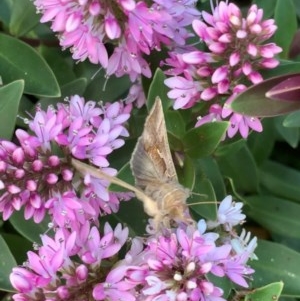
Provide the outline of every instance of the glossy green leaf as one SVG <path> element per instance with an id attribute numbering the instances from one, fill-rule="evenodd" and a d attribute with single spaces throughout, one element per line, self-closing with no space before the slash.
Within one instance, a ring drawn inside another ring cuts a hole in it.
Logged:
<path id="1" fill-rule="evenodd" d="M 27 128 L 28 126 L 29 125 L 24 122 L 25 120 L 23 119 L 28 119 L 29 117 L 28 113 L 33 112 L 33 111 L 35 108 L 35 103 L 30 100 L 27 96 L 23 94 L 20 100 L 19 105 L 18 114 L 17 112 L 18 117 L 16 119 L 16 126 L 18 127 Z"/>
<path id="2" fill-rule="evenodd" d="M 49 47 L 43 46 L 39 48 L 39 50 L 41 54 L 51 68 L 56 77 L 56 78 L 58 82 L 61 86 L 69 83 L 74 81 L 76 78 L 75 73 L 73 69 L 74 65 L 74 62 L 70 56 L 66 56 L 66 53 L 62 53 L 61 49 L 57 47 Z M 81 76 L 76 77 L 80 79 Z"/>
<path id="3" fill-rule="evenodd" d="M 300 296 L 300 268 L 299 270 L 300 262 L 300 255 L 299 253 L 279 244 L 268 241 L 259 240 L 257 250 L 256 248 L 255 253 L 259 259 L 251 261 L 250 264 L 255 270 L 254 278 L 253 283 L 253 287 L 260 287 L 275 282 L 282 281 L 284 285 L 282 293 L 283 295 L 294 296 Z"/>
<path id="4" fill-rule="evenodd" d="M 276 44 L 283 48 L 283 52 L 278 55 L 282 58 L 287 58 L 288 56 L 290 46 L 294 35 L 297 29 L 297 18 L 294 4 L 292 0 L 277 0 L 274 17 L 276 24 L 279 27 L 275 33 L 274 38 Z"/>
<path id="5" fill-rule="evenodd" d="M 258 288 L 254 290 L 250 293 L 246 295 L 244 301 L 271 301 L 278 300 L 281 294 L 284 285 L 282 281 L 278 282 L 272 283 L 260 288 Z"/>
<path id="6" fill-rule="evenodd" d="M 253 131 L 248 138 L 248 146 L 257 164 L 257 165 L 261 165 L 270 155 L 272 152 L 275 142 L 275 133 L 273 120 L 269 118 L 267 118 L 262 121 L 263 126 L 263 130 L 262 132 L 258 134 L 259 133 Z"/>
<path id="7" fill-rule="evenodd" d="M 32 242 L 29 241 L 23 237 L 15 234 L 6 233 L 2 233 L 2 236 L 5 240 L 13 256 L 19 265 L 23 264 L 27 259 L 27 251 L 32 250 L 33 246 Z"/>
<path id="8" fill-rule="evenodd" d="M 231 178 L 237 190 L 241 192 L 253 193 L 258 191 L 258 173 L 255 161 L 251 153 L 245 144 L 241 149 L 240 146 L 237 150 L 222 156 L 216 158 L 221 171 L 224 176 Z"/>
<path id="9" fill-rule="evenodd" d="M 299 129 L 294 127 L 285 127 L 283 126 L 283 122 L 285 118 L 285 116 L 278 116 L 274 119 L 275 127 L 276 129 L 284 141 L 285 140 L 291 147 L 295 148 L 298 144 L 299 138 Z"/>
<path id="10" fill-rule="evenodd" d="M 167 96 L 168 89 L 166 85 L 164 83 L 164 79 L 165 81 L 166 77 L 161 69 L 158 68 L 155 73 L 153 77 L 153 79 L 150 85 L 148 94 L 147 101 L 148 108 L 151 108 L 154 103 L 157 96 L 161 97 L 163 107 L 166 108 L 170 106 L 170 101 L 168 97 Z"/>
<path id="11" fill-rule="evenodd" d="M 60 95 L 60 89 L 53 73 L 43 58 L 31 47 L 25 43 L 12 37 L 0 33 L 0 73 L 4 83 L 8 83 L 12 81 L 21 79 L 25 81 L 24 93 L 40 96 L 57 97 Z"/>
<path id="12" fill-rule="evenodd" d="M 12 225 L 18 233 L 19 233 L 30 241 L 35 242 L 40 242 L 40 235 L 45 233 L 48 229 L 48 225 L 50 221 L 48 217 L 45 217 L 41 223 L 37 224 L 31 219 L 29 220 L 25 220 L 24 218 L 24 214 L 23 210 L 15 212 L 12 216 L 11 216 L 9 220 Z"/>
<path id="13" fill-rule="evenodd" d="M 270 117 L 284 114 L 295 111 L 300 109 L 300 101 L 290 101 L 278 100 L 270 99 L 267 94 L 273 87 L 286 80 L 294 76 L 298 76 L 298 73 L 293 75 L 285 75 L 271 78 L 260 83 L 252 86 L 241 93 L 236 97 L 231 105 L 232 110 L 233 110 L 244 115 L 262 117 Z"/>
<path id="14" fill-rule="evenodd" d="M 294 112 L 285 117 L 283 121 L 283 126 L 288 127 L 300 127 L 300 111 L 295 111 L 297 112 Z"/>
<path id="15" fill-rule="evenodd" d="M 124 76 L 120 78 L 116 78 L 114 75 L 109 78 L 106 77 L 104 69 L 99 70 L 99 67 L 98 67 L 87 65 L 87 69 L 86 74 L 80 74 L 80 77 L 86 77 L 88 84 L 83 96 L 87 99 L 98 100 L 105 102 L 109 101 L 110 102 L 126 98 L 128 94 L 129 89 L 132 84 L 127 76 Z"/>
<path id="16" fill-rule="evenodd" d="M 56 107 L 58 103 L 64 103 L 64 99 L 74 95 L 79 95 L 81 96 L 84 92 L 86 88 L 87 84 L 87 82 L 86 78 L 78 78 L 66 84 L 61 87 L 61 96 L 56 98 L 41 98 L 39 104 L 43 110 L 47 111 L 48 106 L 52 105 L 52 106 Z"/>
<path id="17" fill-rule="evenodd" d="M 271 195 L 255 195 L 257 196 L 243 197 L 249 207 L 249 211 L 247 211 L 247 215 L 265 228 L 272 232 L 276 233 L 290 237 L 300 238 L 300 234 L 299 230 L 300 226 L 300 222 L 299 218 L 300 214 L 300 204 L 295 203 L 281 198 L 275 197 Z"/>
<path id="18" fill-rule="evenodd" d="M 15 36 L 19 37 L 24 35 L 29 31 L 36 25 L 39 23 L 39 20 L 41 16 L 36 13 L 36 8 L 33 4 L 33 3 L 27 0 L 14 0 L 13 3 L 12 12 L 9 26 L 10 28 L 10 32 Z"/>
<path id="19" fill-rule="evenodd" d="M 0 290 L 7 291 L 13 291 L 13 289 L 11 285 L 8 277 L 13 267 L 15 267 L 17 264 L 6 243 L 4 239 L 0 235 L 0 286 Z"/>
<path id="20" fill-rule="evenodd" d="M 195 176 L 196 178 L 195 169 L 194 160 L 193 160 L 187 156 L 184 157 L 184 161 L 179 163 L 182 163 L 180 164 L 176 164 L 179 160 L 183 160 L 182 159 L 175 156 L 175 158 L 179 158 L 177 160 L 177 162 L 175 162 L 175 166 L 177 167 L 177 173 L 179 181 L 183 186 L 191 190 L 193 190 L 195 183 Z M 183 168 L 180 168 L 179 170 L 178 166 L 182 165 L 183 163 Z"/>
<path id="21" fill-rule="evenodd" d="M 300 171 L 294 169 L 282 164 L 272 161 L 266 161 L 260 168 L 259 172 L 260 176 L 260 183 L 273 194 L 280 197 L 296 201 L 300 203 L 300 197 L 299 199 L 300 191 Z"/>
<path id="22" fill-rule="evenodd" d="M 219 145 L 220 146 L 216 149 L 215 154 L 217 157 L 226 156 L 243 148 L 246 144 L 246 140 L 244 139 L 239 139 L 235 141 L 229 141 Z"/>
<path id="23" fill-rule="evenodd" d="M 169 132 L 176 137 L 183 137 L 185 133 L 185 123 L 179 111 L 169 110 L 165 113 L 166 128 L 167 127 L 168 132 Z"/>
<path id="24" fill-rule="evenodd" d="M 125 225 L 129 228 L 131 237 L 137 236 L 141 236 L 145 234 L 145 231 L 148 220 L 150 217 L 145 213 L 142 202 L 134 198 L 129 201 L 123 202 L 120 203 L 120 208 L 117 213 L 118 214 L 113 214 L 113 217 L 116 221 Z"/>
<path id="25" fill-rule="evenodd" d="M 225 134 L 229 124 L 228 122 L 215 122 L 211 123 L 207 123 L 197 128 L 192 129 L 186 133 L 183 139 L 184 148 L 184 152 L 188 155 L 193 158 L 200 158 L 208 155 L 212 153 L 216 148 Z"/>
<path id="26" fill-rule="evenodd" d="M 0 119 L 2 125 L 0 131 L 0 138 L 10 140 L 13 134 L 15 126 L 19 105 L 20 100 L 23 92 L 24 86 L 24 80 L 19 80 L 11 83 L 7 85 L 0 87 Z"/>
<path id="27" fill-rule="evenodd" d="M 0 3 L 0 19 L 8 28 L 10 19 L 12 7 L 13 5 L 12 0 L 1 0 Z"/>
<path id="28" fill-rule="evenodd" d="M 233 288 L 233 283 L 226 277 L 218 277 L 210 273 L 207 275 L 207 279 L 214 284 L 214 286 L 221 288 L 223 290 L 223 294 L 222 297 L 226 299 L 224 300 L 230 300 L 234 301 L 231 299 L 227 299 L 230 293 Z"/>

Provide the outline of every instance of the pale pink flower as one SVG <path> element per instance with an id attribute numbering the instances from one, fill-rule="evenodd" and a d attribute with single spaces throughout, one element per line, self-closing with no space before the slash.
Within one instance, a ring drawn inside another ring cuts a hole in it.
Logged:
<path id="1" fill-rule="evenodd" d="M 148 62 L 142 56 L 149 55 L 152 50 L 160 50 L 162 45 L 173 47 L 177 44 L 184 45 L 186 40 L 190 35 L 185 27 L 191 25 L 192 20 L 201 14 L 195 7 L 195 1 L 187 0 L 179 2 L 174 0 L 162 1 L 157 0 L 149 1 L 119 0 L 106 1 L 66 0 L 62 1 L 56 0 L 34 0 L 34 4 L 42 15 L 41 22 L 51 22 L 51 29 L 58 34 L 60 45 L 64 48 L 70 48 L 73 59 L 80 61 L 89 60 L 94 64 L 99 64 L 107 70 L 107 75 L 115 74 L 117 76 L 129 75 L 132 81 L 136 80 L 139 75 L 150 77 L 151 73 Z M 105 44 L 114 44 L 113 54 L 109 57 Z"/>
<path id="2" fill-rule="evenodd" d="M 214 8 L 212 4 L 212 14 L 202 11 L 202 20 L 196 18 L 192 23 L 192 27 L 201 40 L 210 51 L 209 53 L 194 48 L 179 54 L 174 52 L 170 52 L 170 57 L 166 59 L 165 64 L 170 68 L 164 73 L 172 77 L 165 80 L 165 84 L 169 87 L 168 97 L 174 100 L 174 108 L 188 108 L 201 101 L 212 102 L 210 109 L 214 106 L 224 106 L 221 114 L 209 113 L 201 113 L 203 120 L 199 120 L 196 124 L 198 126 L 212 120 L 230 120 L 230 125 L 226 135 L 231 138 L 239 132 L 243 138 L 247 138 L 250 130 L 262 132 L 262 126 L 259 118 L 233 113 L 230 109 L 230 104 L 233 96 L 243 91 L 246 87 L 242 82 L 250 85 L 260 83 L 263 79 L 260 70 L 265 69 L 275 68 L 280 62 L 274 57 L 283 50 L 274 43 L 265 43 L 274 33 L 277 28 L 273 19 L 263 20 L 263 10 L 258 8 L 257 5 L 252 5 L 244 18 L 238 6 L 227 1 L 219 1 Z"/>
<path id="3" fill-rule="evenodd" d="M 0 199 L 0 210 L 3 214 L 4 221 L 8 219 L 14 212 L 24 208 L 25 219 L 33 218 L 36 223 L 40 223 L 48 213 L 54 226 L 77 228 L 84 224 L 86 220 L 97 220 L 102 213 L 109 214 L 118 210 L 120 199 L 128 200 L 132 195 L 124 193 L 118 194 L 107 191 L 109 183 L 100 179 L 79 174 L 70 163 L 72 157 L 89 161 L 111 175 L 115 175 L 117 171 L 109 167 L 108 155 L 124 144 L 124 140 L 129 134 L 124 125 L 130 116 L 131 106 L 116 102 L 98 107 L 94 101 L 85 102 L 83 98 L 76 95 L 66 100 L 68 104 L 59 103 L 56 108 L 50 107 L 45 111 L 39 108 L 32 120 L 28 121 L 31 134 L 19 129 L 16 133 L 20 146 L 8 141 L 0 141 L 0 166 L 1 180 L 0 185 L 2 192 Z M 52 154 L 54 147 L 57 152 L 59 148 L 61 157 Z"/>

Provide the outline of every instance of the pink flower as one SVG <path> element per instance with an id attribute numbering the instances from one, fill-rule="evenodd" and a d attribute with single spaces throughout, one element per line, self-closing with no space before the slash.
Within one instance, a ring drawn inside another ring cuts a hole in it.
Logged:
<path id="1" fill-rule="evenodd" d="M 35 0 L 34 4 L 42 15 L 41 22 L 52 22 L 51 29 L 59 34 L 60 44 L 64 49 L 70 47 L 73 59 L 81 61 L 88 59 L 94 64 L 101 64 L 107 71 L 108 75 L 114 74 L 118 76 L 129 75 L 132 81 L 136 80 L 139 75 L 151 76 L 151 72 L 147 61 L 143 59 L 143 55 L 149 55 L 153 49 L 160 50 L 161 44 L 169 46 L 176 44 L 184 45 L 189 35 L 185 27 L 191 24 L 192 20 L 200 14 L 195 7 L 195 1 L 186 0 L 181 3 L 175 0 L 157 1 L 111 0 L 108 4 L 104 1 L 68 0 L 61 1 L 57 0 Z M 111 44 L 115 46 L 112 56 L 109 58 L 105 43 Z"/>
<path id="2" fill-rule="evenodd" d="M 16 134 L 20 143 L 20 147 L 9 141 L 0 141 L 0 163 L 1 183 L 3 192 L 0 198 L 0 210 L 5 220 L 9 218 L 13 212 L 24 207 L 24 215 L 26 219 L 33 218 L 36 223 L 42 222 L 46 213 L 50 214 L 54 226 L 78 228 L 84 224 L 86 220 L 95 219 L 96 221 L 101 213 L 108 213 L 117 212 L 120 198 L 129 199 L 132 194 L 115 194 L 107 190 L 108 182 L 103 180 L 80 175 L 70 163 L 72 157 L 89 161 L 102 168 L 111 175 L 115 175 L 116 171 L 109 167 L 108 155 L 112 153 L 114 149 L 120 148 L 124 143 L 123 137 L 130 135 L 124 125 L 130 116 L 131 105 L 125 105 L 117 102 L 98 107 L 94 101 L 85 102 L 83 98 L 76 95 L 68 99 L 69 104 L 58 103 L 56 109 L 49 107 L 46 111 L 39 109 L 32 120 L 27 121 L 32 132 L 31 135 L 22 130 L 17 130 Z M 60 151 L 61 157 L 52 154 L 54 148 Z"/>
<path id="3" fill-rule="evenodd" d="M 212 10 L 211 14 L 205 11 L 202 12 L 202 20 L 194 19 L 191 26 L 210 52 L 206 52 L 190 47 L 190 50 L 181 51 L 180 53 L 170 52 L 170 57 L 164 63 L 170 67 L 164 72 L 171 77 L 164 81 L 169 88 L 168 97 L 174 100 L 174 108 L 188 108 L 201 101 L 212 102 L 210 108 L 223 106 L 222 114 L 202 112 L 198 115 L 204 115 L 203 120 L 196 123 L 198 126 L 211 120 L 230 120 L 230 125 L 226 134 L 230 138 L 240 133 L 243 138 L 247 137 L 250 130 L 262 132 L 262 125 L 258 118 L 233 113 L 229 108 L 232 97 L 242 91 L 241 86 L 245 89 L 244 83 L 249 85 L 261 82 L 263 79 L 260 73 L 260 69 L 276 67 L 280 62 L 274 57 L 283 50 L 274 43 L 265 43 L 274 33 L 277 28 L 273 20 L 263 20 L 263 11 L 253 4 L 244 18 L 239 7 L 227 1 L 220 1 Z"/>

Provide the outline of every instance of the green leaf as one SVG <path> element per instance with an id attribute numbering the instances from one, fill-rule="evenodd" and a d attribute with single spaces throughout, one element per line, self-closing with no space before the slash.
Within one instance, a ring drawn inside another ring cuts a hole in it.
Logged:
<path id="1" fill-rule="evenodd" d="M 300 109 L 300 101 L 278 100 L 269 98 L 268 93 L 273 87 L 288 79 L 300 75 L 298 74 L 288 74 L 280 76 L 271 78 L 260 83 L 252 86 L 247 89 L 238 95 L 234 100 L 231 105 L 231 109 L 236 112 L 240 113 L 244 115 L 260 117 L 270 117 L 284 114 L 295 111 Z"/>
<path id="2" fill-rule="evenodd" d="M 15 213 L 11 216 L 9 220 L 12 225 L 18 233 L 19 233 L 30 241 L 33 242 L 40 242 L 40 235 L 44 233 L 49 229 L 48 225 L 50 221 L 48 217 L 45 217 L 41 223 L 37 224 L 31 219 L 29 220 L 25 220 L 23 210 L 15 212 Z"/>
<path id="3" fill-rule="evenodd" d="M 100 100 L 104 102 L 112 102 L 126 97 L 129 89 L 132 84 L 127 76 L 125 76 L 118 78 L 114 76 L 107 78 L 105 74 L 104 68 L 99 71 L 99 66 L 95 66 L 88 64 L 85 71 L 85 74 L 80 74 L 80 77 L 84 77 L 88 80 L 88 85 L 83 96 L 87 99 Z"/>
<path id="4" fill-rule="evenodd" d="M 119 222 L 129 227 L 131 237 L 145 235 L 145 230 L 148 220 L 150 217 L 144 212 L 143 203 L 140 201 L 134 198 L 129 201 L 120 203 L 120 207 L 117 213 L 118 214 L 113 214 L 113 218 Z"/>
<path id="5" fill-rule="evenodd" d="M 295 203 L 287 200 L 269 195 L 255 195 L 257 196 L 243 197 L 249 207 L 249 211 L 247 211 L 247 215 L 265 228 L 272 232 L 289 237 L 300 238 L 300 234 L 299 230 L 300 226 L 300 222 L 299 218 L 300 214 L 300 204 Z"/>
<path id="6" fill-rule="evenodd" d="M 29 250 L 32 250 L 32 243 L 30 242 L 26 239 L 25 238 L 15 234 L 6 233 L 2 233 L 2 235 L 6 242 L 12 254 L 19 265 L 23 264 L 27 259 L 27 255 L 26 255 Z"/>
<path id="7" fill-rule="evenodd" d="M 31 47 L 19 40 L 0 33 L 0 73 L 4 83 L 8 83 L 15 80 L 23 79 L 25 83 L 24 93 L 40 96 L 58 97 L 60 94 L 60 89 L 53 73 L 43 58 Z"/>
<path id="8" fill-rule="evenodd" d="M 194 161 L 190 158 L 187 156 L 184 157 L 183 168 L 180 168 L 182 169 L 177 168 L 177 173 L 179 180 L 180 183 L 185 187 L 191 190 L 193 190 L 195 183 L 195 170 Z"/>
<path id="9" fill-rule="evenodd" d="M 270 301 L 279 300 L 282 290 L 284 285 L 282 281 L 278 282 L 272 283 L 260 288 L 255 289 L 254 291 L 246 295 L 245 300 L 246 301 Z"/>
<path id="10" fill-rule="evenodd" d="M 16 119 L 16 127 L 27 128 L 28 126 L 29 125 L 24 122 L 24 119 L 28 119 L 29 117 L 28 113 L 30 112 L 34 112 L 35 106 L 35 104 L 27 97 L 23 94 L 20 100 L 18 112 L 17 114 L 18 116 Z"/>
<path id="11" fill-rule="evenodd" d="M 276 162 L 270 161 L 266 161 L 261 167 L 259 171 L 261 185 L 267 189 L 271 193 L 280 197 L 295 201 L 300 203 L 299 194 L 300 196 L 300 172 L 285 165 Z"/>
<path id="12" fill-rule="evenodd" d="M 10 20 L 12 7 L 13 5 L 12 0 L 1 0 L 0 3 L 0 19 L 6 26 L 7 27 L 9 26 L 9 22 Z"/>
<path id="13" fill-rule="evenodd" d="M 148 108 L 151 108 L 154 103 L 157 96 L 161 97 L 163 107 L 165 109 L 170 106 L 170 101 L 168 97 L 167 96 L 168 89 L 164 82 L 166 78 L 162 70 L 158 68 L 155 73 L 153 77 L 153 79 L 150 85 L 147 100 L 147 104 Z"/>
<path id="14" fill-rule="evenodd" d="M 286 127 L 300 127 L 300 111 L 295 111 L 297 112 L 294 112 L 285 117 L 283 121 L 283 126 Z"/>
<path id="15" fill-rule="evenodd" d="M 282 138 L 283 139 L 288 143 L 291 147 L 296 148 L 298 144 L 299 138 L 299 128 L 291 127 L 285 127 L 283 126 L 283 122 L 285 118 L 285 116 L 279 116 L 274 119 L 275 127 L 278 132 Z"/>
<path id="16" fill-rule="evenodd" d="M 7 85 L 0 87 L 0 118 L 2 126 L 0 132 L 0 137 L 3 139 L 11 140 L 14 131 L 20 100 L 23 92 L 24 86 L 24 80 L 19 80 L 11 83 Z"/>
<path id="17" fill-rule="evenodd" d="M 13 36 L 17 36 L 18 37 L 23 36 L 28 32 L 36 25 L 40 22 L 39 21 L 40 16 L 36 12 L 36 8 L 33 4 L 33 3 L 27 0 L 13 0 L 13 4 L 11 17 L 9 26 L 10 28 L 10 32 L 11 32 Z"/>
<path id="18" fill-rule="evenodd" d="M 204 179 L 202 180 L 196 180 L 193 191 L 187 202 L 190 207 L 191 210 L 195 212 L 200 216 L 210 220 L 216 220 L 217 212 L 217 202 L 213 187 L 211 183 L 208 179 Z"/>
<path id="19" fill-rule="evenodd" d="M 61 87 L 61 96 L 56 98 L 41 98 L 38 104 L 40 105 L 43 110 L 47 111 L 47 108 L 51 105 L 55 107 L 58 103 L 63 103 L 65 98 L 69 98 L 70 96 L 77 95 L 82 95 L 86 87 L 87 83 L 87 82 L 86 78 L 78 78 L 74 80 L 73 81 L 66 84 Z"/>
<path id="20" fill-rule="evenodd" d="M 299 253 L 279 244 L 267 241 L 259 240 L 257 249 L 255 250 L 255 254 L 258 256 L 259 260 L 254 260 L 249 263 L 256 271 L 254 275 L 253 286 L 256 287 L 260 287 L 275 282 L 282 281 L 284 284 L 283 293 L 281 294 L 291 296 L 300 296 L 300 268 L 299 270 L 300 262 L 300 255 Z"/>
<path id="21" fill-rule="evenodd" d="M 278 0 L 275 9 L 275 13 L 274 17 L 276 24 L 278 28 L 274 36 L 275 43 L 283 48 L 283 52 L 278 55 L 282 58 L 287 58 L 288 56 L 290 46 L 295 33 L 297 29 L 297 19 L 296 12 L 294 4 L 292 0 Z"/>
<path id="22" fill-rule="evenodd" d="M 228 122 L 214 122 L 212 123 L 207 123 L 197 128 L 194 128 L 188 131 L 184 137 L 183 136 L 184 152 L 192 158 L 198 158 L 206 156 L 212 153 L 216 148 L 225 134 L 229 124 Z"/>
<path id="23" fill-rule="evenodd" d="M 264 119 L 262 122 L 263 126 L 263 130 L 261 133 L 257 134 L 256 132 L 252 132 L 248 138 L 248 146 L 258 166 L 262 164 L 270 155 L 272 152 L 275 142 L 275 135 L 274 124 L 272 119 L 268 118 L 269 119 Z"/>
<path id="24" fill-rule="evenodd" d="M 184 136 L 185 132 L 185 123 L 179 111 L 177 111 L 171 110 L 173 111 L 168 110 L 165 114 L 165 118 L 167 130 L 174 136 L 179 138 Z"/>
<path id="25" fill-rule="evenodd" d="M 224 156 L 219 156 L 216 158 L 221 171 L 223 175 L 228 177 L 232 179 L 235 188 L 240 192 L 254 193 L 258 191 L 258 173 L 255 161 L 251 153 L 246 145 L 242 147 L 238 147 L 236 151 L 232 150 L 232 152 L 227 154 Z"/>
<path id="26" fill-rule="evenodd" d="M 64 85 L 74 81 L 76 78 L 73 68 L 74 62 L 70 56 L 66 56 L 64 52 L 63 54 L 60 48 L 49 47 L 43 46 L 39 48 L 41 54 L 51 68 L 55 75 L 57 80 L 60 85 Z M 78 76 L 79 79 L 82 76 Z M 27 3 L 28 0 L 26 0 Z"/>
<path id="27" fill-rule="evenodd" d="M 200 171 L 203 177 L 209 179 L 213 187 L 215 195 L 216 195 L 216 200 L 221 201 L 226 195 L 226 191 L 224 183 L 223 178 L 218 165 L 215 159 L 209 156 L 199 160 L 197 160 L 197 168 L 198 166 L 197 172 Z M 198 175 L 197 178 L 198 180 Z"/>
<path id="28" fill-rule="evenodd" d="M 13 267 L 17 266 L 17 264 L 6 243 L 4 239 L 0 235 L 0 251 L 1 249 L 0 256 L 0 290 L 13 292 L 13 289 L 9 280 L 9 274 L 10 274 Z"/>

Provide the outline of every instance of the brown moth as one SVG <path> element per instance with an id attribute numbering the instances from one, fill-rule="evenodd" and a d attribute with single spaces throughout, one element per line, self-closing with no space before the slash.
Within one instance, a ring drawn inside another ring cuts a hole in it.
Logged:
<path id="1" fill-rule="evenodd" d="M 186 200 L 189 195 L 189 190 L 179 184 L 174 164 L 172 158 L 169 146 L 166 127 L 161 100 L 158 96 L 145 122 L 143 133 L 138 140 L 130 161 L 130 165 L 135 179 L 135 187 L 115 177 L 110 176 L 98 169 L 72 158 L 72 165 L 82 173 L 88 173 L 95 177 L 104 179 L 130 190 L 134 192 L 137 198 L 143 202 L 145 211 L 148 215 L 154 218 L 154 224 L 157 230 L 161 225 L 168 227 L 174 221 L 178 222 L 182 221 L 190 223 L 193 220 L 186 216 L 187 207 Z"/>

